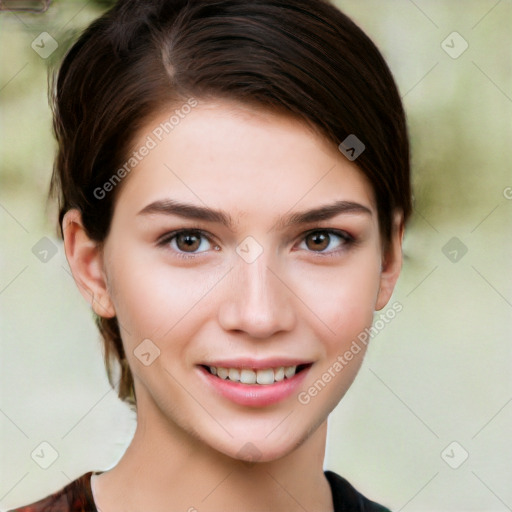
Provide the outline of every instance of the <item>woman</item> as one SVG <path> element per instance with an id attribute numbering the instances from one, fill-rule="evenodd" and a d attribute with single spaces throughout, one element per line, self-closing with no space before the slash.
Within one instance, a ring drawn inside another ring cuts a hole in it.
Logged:
<path id="1" fill-rule="evenodd" d="M 60 491 L 19 511 L 284 511 L 374 511 L 387 509 L 364 497 L 339 475 L 323 470 L 327 417 L 352 384 L 367 349 L 360 335 L 371 326 L 373 313 L 386 307 L 400 272 L 403 229 L 411 210 L 407 130 L 400 98 L 388 67 L 369 38 L 334 6 L 322 0 L 197 0 L 124 0 L 90 26 L 66 55 L 53 90 L 54 126 L 59 148 L 51 188 L 60 200 L 60 221 L 68 262 L 81 293 L 91 305 L 104 341 L 106 366 L 113 387 L 119 367 L 118 395 L 137 409 L 137 430 L 122 460 L 109 471 L 87 473 Z"/>

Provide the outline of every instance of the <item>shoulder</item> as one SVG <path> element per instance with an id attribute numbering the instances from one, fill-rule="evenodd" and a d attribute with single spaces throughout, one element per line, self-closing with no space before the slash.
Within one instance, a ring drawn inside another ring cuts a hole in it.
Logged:
<path id="1" fill-rule="evenodd" d="M 90 483 L 92 471 L 83 475 L 60 490 L 34 503 L 14 509 L 8 512 L 97 512 L 92 495 Z"/>
<path id="2" fill-rule="evenodd" d="M 332 492 L 334 508 L 334 512 L 390 512 L 389 509 L 370 500 L 357 491 L 349 482 L 337 474 L 331 471 L 325 471 L 326 478 L 328 479 Z"/>

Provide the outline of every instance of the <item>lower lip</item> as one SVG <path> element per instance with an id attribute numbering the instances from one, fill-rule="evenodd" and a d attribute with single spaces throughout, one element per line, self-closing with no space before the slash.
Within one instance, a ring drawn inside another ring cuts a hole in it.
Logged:
<path id="1" fill-rule="evenodd" d="M 206 381 L 208 385 L 213 387 L 215 391 L 231 401 L 240 405 L 254 407 L 264 407 L 282 401 L 297 391 L 311 367 L 307 367 L 292 377 L 269 385 L 249 384 L 244 384 L 217 377 L 201 366 L 198 366 L 199 373 Z"/>

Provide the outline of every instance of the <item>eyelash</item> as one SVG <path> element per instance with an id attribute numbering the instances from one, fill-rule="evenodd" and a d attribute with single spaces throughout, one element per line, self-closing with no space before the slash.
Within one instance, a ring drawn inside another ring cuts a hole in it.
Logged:
<path id="1" fill-rule="evenodd" d="M 341 248 L 328 252 L 322 252 L 310 250 L 311 253 L 319 257 L 335 257 L 345 249 L 356 243 L 356 239 L 351 235 L 345 231 L 325 228 L 317 228 L 308 231 L 302 234 L 301 241 L 305 240 L 309 235 L 316 233 L 324 233 L 340 237 L 343 241 Z M 190 228 L 177 230 L 167 233 L 158 239 L 157 244 L 158 247 L 165 247 L 175 238 L 181 234 L 192 234 L 206 238 L 210 243 L 215 244 L 210 235 L 201 229 Z M 178 252 L 173 249 L 173 251 L 177 257 L 187 260 L 193 259 L 198 257 L 203 253 L 194 253 Z"/>

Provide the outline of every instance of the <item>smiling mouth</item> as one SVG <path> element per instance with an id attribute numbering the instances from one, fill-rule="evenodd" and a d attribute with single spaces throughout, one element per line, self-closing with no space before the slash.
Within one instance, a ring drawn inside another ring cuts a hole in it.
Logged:
<path id="1" fill-rule="evenodd" d="M 239 368 L 229 368 L 200 365 L 211 374 L 221 379 L 248 385 L 252 385 L 256 384 L 263 385 L 271 385 L 284 380 L 290 379 L 304 370 L 310 367 L 312 363 L 293 366 L 284 366 L 272 368 L 259 369 Z"/>

